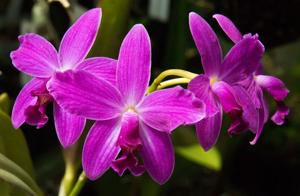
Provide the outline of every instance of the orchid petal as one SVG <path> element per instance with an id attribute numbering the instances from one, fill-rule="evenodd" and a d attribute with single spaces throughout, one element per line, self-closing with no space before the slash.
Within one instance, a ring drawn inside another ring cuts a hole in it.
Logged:
<path id="1" fill-rule="evenodd" d="M 14 127 L 16 129 L 20 127 L 25 121 L 26 120 L 25 111 L 28 106 L 33 105 L 36 103 L 37 99 L 37 97 L 31 95 L 31 92 L 37 89 L 39 89 L 44 85 L 46 84 L 46 81 L 42 79 L 34 78 L 26 84 L 20 92 L 16 99 L 15 103 L 12 110 L 12 123 Z"/>
<path id="2" fill-rule="evenodd" d="M 262 93 L 261 87 L 257 85 L 257 84 L 253 78 L 255 77 L 251 76 L 245 80 L 238 83 L 238 84 L 247 90 L 247 92 L 256 108 L 260 108 L 261 107 L 260 96 L 263 96 Z"/>
<path id="3" fill-rule="evenodd" d="M 251 75 L 256 71 L 264 52 L 264 48 L 260 41 L 257 38 L 257 36 L 253 36 L 245 38 L 236 44 L 227 54 L 222 65 L 222 67 L 219 79 L 223 80 L 230 84 L 239 82 L 245 79 Z"/>
<path id="4" fill-rule="evenodd" d="M 140 136 L 142 140 L 143 146 L 141 150 L 141 155 L 146 169 L 153 180 L 160 184 L 164 184 L 170 177 L 173 171 L 175 162 L 174 157 L 174 150 L 172 144 L 171 139 L 169 134 L 158 131 L 152 128 L 141 122 L 140 125 Z"/>
<path id="5" fill-rule="evenodd" d="M 222 53 L 219 41 L 215 33 L 210 26 L 202 17 L 197 14 L 193 12 L 192 11 L 189 15 L 189 22 L 190 30 L 192 34 L 193 38 L 201 57 L 201 60 L 202 64 L 205 74 L 209 76 L 218 75 L 221 68 L 222 54 Z"/>
<path id="6" fill-rule="evenodd" d="M 238 101 L 241 106 L 243 111 L 242 116 L 242 120 L 247 123 L 248 128 L 254 133 L 257 133 L 261 128 L 261 126 L 259 120 L 259 114 L 257 109 L 250 96 L 246 90 L 240 86 L 234 86 L 233 88 L 236 95 Z"/>
<path id="7" fill-rule="evenodd" d="M 65 110 L 69 112 L 89 119 L 96 120 L 106 120 L 110 119 L 115 118 L 121 114 L 122 104 L 121 100 L 121 96 L 117 89 L 108 82 L 84 71 L 70 71 L 72 70 L 62 73 L 58 73 L 48 82 L 47 87 L 50 93 L 61 107 Z"/>
<path id="8" fill-rule="evenodd" d="M 289 108 L 282 102 L 277 102 L 277 110 L 273 116 L 271 118 L 274 123 L 278 125 L 282 125 L 284 122 L 285 118 L 289 113 Z"/>
<path id="9" fill-rule="evenodd" d="M 259 86 L 260 86 L 265 90 L 277 101 L 283 101 L 286 97 L 288 95 L 289 91 L 285 86 L 283 82 L 279 79 L 275 77 L 271 76 L 263 75 L 257 75 L 256 77 L 256 81 Z"/>
<path id="10" fill-rule="evenodd" d="M 78 140 L 82 133 L 85 125 L 85 118 L 74 115 L 69 113 L 65 111 L 59 106 L 54 101 L 53 109 L 54 119 L 56 131 L 60 142 L 64 148 L 66 148 L 72 145 Z"/>
<path id="11" fill-rule="evenodd" d="M 219 111 L 214 114 L 214 115 L 207 117 L 200 121 L 196 124 L 196 131 L 198 140 L 200 144 L 204 149 L 206 151 L 207 151 L 215 145 L 219 136 L 221 130 L 222 122 L 222 110 L 223 109 L 219 108 Z"/>
<path id="12" fill-rule="evenodd" d="M 36 34 L 31 33 L 19 36 L 20 45 L 18 49 L 12 52 L 10 56 L 12 60 L 13 65 L 19 70 L 31 76 L 36 77 L 46 78 L 52 75 L 55 70 L 59 67 L 58 58 L 56 50 L 52 44 L 42 37 Z"/>
<path id="13" fill-rule="evenodd" d="M 61 63 L 64 68 L 64 70 L 72 68 L 79 63 L 85 58 L 92 46 L 95 40 L 100 24 L 102 13 L 100 8 L 96 8 L 88 11 L 79 18 L 68 30 L 65 34 L 61 42 L 59 50 L 59 55 Z"/>
<path id="14" fill-rule="evenodd" d="M 260 109 L 259 107 L 258 112 L 259 118 L 258 116 L 259 121 L 257 122 L 259 122 L 258 126 L 259 126 L 255 136 L 253 140 L 251 141 L 250 142 L 251 145 L 255 145 L 260 137 L 263 130 L 264 125 L 268 119 L 268 110 L 266 102 L 263 96 L 263 93 L 261 89 L 258 89 L 257 92 L 257 97 L 259 98 L 260 102 Z"/>
<path id="15" fill-rule="evenodd" d="M 102 78 L 106 80 L 112 84 L 115 84 L 116 82 L 116 71 L 117 61 L 113 59 L 104 57 L 94 57 L 96 58 L 91 58 L 87 59 L 81 63 L 76 67 L 76 70 L 83 70 L 92 74 L 98 77 Z"/>
<path id="16" fill-rule="evenodd" d="M 144 123 L 155 129 L 160 131 L 171 132 L 180 125 L 196 123 L 197 122 L 205 117 L 205 106 L 202 101 L 196 98 L 192 92 L 186 90 L 179 86 L 176 87 L 162 90 L 156 91 L 145 97 L 138 108 L 139 114 Z"/>
<path id="17" fill-rule="evenodd" d="M 225 16 L 220 14 L 216 14 L 212 17 L 215 18 L 222 29 L 231 40 L 235 43 L 243 39 L 243 35 L 241 33 L 231 20 Z"/>
<path id="18" fill-rule="evenodd" d="M 142 98 L 145 94 L 150 79 L 151 57 L 151 45 L 149 36 L 144 26 L 139 24 L 134 26 L 129 32 L 126 36 L 121 46 L 118 60 L 117 71 L 117 85 L 125 100 L 127 104 L 132 105 L 137 104 Z"/>
<path id="19" fill-rule="evenodd" d="M 198 98 L 204 102 L 206 107 L 206 115 L 210 116 L 214 116 L 217 112 L 219 112 L 218 104 L 218 100 L 214 94 L 213 93 L 210 86 L 210 82 L 209 78 L 202 74 L 194 78 L 188 85 L 188 89 L 193 92 L 196 96 Z"/>
<path id="20" fill-rule="evenodd" d="M 264 116 L 263 121 L 265 124 L 268 120 L 269 114 L 268 104 L 264 97 L 263 98 L 263 94 L 262 93 L 261 107 L 264 112 L 263 115 Z"/>
<path id="21" fill-rule="evenodd" d="M 90 180 L 95 180 L 105 173 L 111 165 L 112 161 L 116 159 L 121 149 L 117 144 L 120 132 L 121 127 L 119 118 L 109 120 L 105 121 L 97 121 L 90 130 L 88 135 L 84 144 L 83 151 L 82 159 L 83 169 Z"/>
<path id="22" fill-rule="evenodd" d="M 241 108 L 237 101 L 237 99 L 234 90 L 230 85 L 225 82 L 221 81 L 214 83 L 212 87 L 213 92 L 217 95 L 224 110 L 227 113 L 233 110 L 240 110 Z"/>

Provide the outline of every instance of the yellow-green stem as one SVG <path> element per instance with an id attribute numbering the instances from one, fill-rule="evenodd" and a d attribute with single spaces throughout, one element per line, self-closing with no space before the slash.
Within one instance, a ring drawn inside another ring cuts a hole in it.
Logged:
<path id="1" fill-rule="evenodd" d="M 76 175 L 78 168 L 79 164 L 77 163 L 78 151 L 78 144 L 76 144 L 70 147 L 62 150 L 65 163 L 65 172 L 62 180 L 60 185 L 59 194 L 57 195 L 62 196 L 67 196 L 70 192 L 74 184 L 76 179 Z"/>
<path id="2" fill-rule="evenodd" d="M 76 168 L 75 168 L 73 164 L 67 163 L 66 162 L 65 173 L 63 179 L 62 179 L 59 191 L 59 196 L 67 196 L 69 192 L 70 192 L 75 181 Z"/>
<path id="3" fill-rule="evenodd" d="M 78 178 L 76 183 L 71 192 L 69 195 L 70 196 L 77 196 L 80 192 L 84 185 L 87 180 L 86 176 L 84 172 L 82 172 Z"/>
<path id="4" fill-rule="evenodd" d="M 185 84 L 190 82 L 192 80 L 185 78 L 178 78 L 174 79 L 171 79 L 160 83 L 157 87 L 158 91 L 159 89 L 163 89 L 167 87 L 176 85 L 181 84 Z"/>
<path id="5" fill-rule="evenodd" d="M 149 87 L 147 91 L 148 94 L 156 90 L 158 90 L 157 89 L 159 85 L 166 77 L 171 76 L 177 76 L 191 80 L 192 79 L 198 75 L 196 74 L 185 70 L 177 69 L 171 69 L 169 70 L 163 71 L 153 82 Z"/>

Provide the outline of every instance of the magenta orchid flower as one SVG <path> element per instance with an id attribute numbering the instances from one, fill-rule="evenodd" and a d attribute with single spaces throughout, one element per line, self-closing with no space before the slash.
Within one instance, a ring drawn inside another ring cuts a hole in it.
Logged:
<path id="1" fill-rule="evenodd" d="M 160 184 L 166 183 L 172 173 L 174 165 L 174 152 L 170 137 L 170 132 L 180 125 L 194 123 L 202 119 L 205 113 L 203 103 L 190 92 L 178 86 L 173 88 L 157 91 L 145 96 L 150 77 L 151 59 L 151 48 L 150 39 L 146 30 L 143 25 L 135 25 L 126 36 L 121 46 L 117 64 L 116 81 L 116 86 L 113 85 L 100 78 L 97 78 L 86 72 L 82 71 L 70 71 L 63 73 L 57 73 L 55 77 L 50 80 L 48 84 L 48 88 L 50 92 L 62 107 L 71 112 L 96 121 L 89 133 L 84 144 L 82 161 L 84 171 L 89 179 L 94 180 L 101 176 L 110 167 L 121 176 L 127 168 L 134 176 L 139 176 L 146 170 L 154 180 Z"/>
<path id="2" fill-rule="evenodd" d="M 32 33 L 19 36 L 20 43 L 20 47 L 11 53 L 12 64 L 19 70 L 33 77 L 23 88 L 19 94 L 14 105 L 12 113 L 12 122 L 14 127 L 18 128 L 25 122 L 31 125 L 36 125 L 38 129 L 42 127 L 47 123 L 48 119 L 46 112 L 47 105 L 53 102 L 53 109 L 56 131 L 61 144 L 65 147 L 74 144 L 81 134 L 85 125 L 85 118 L 71 114 L 63 110 L 56 102 L 48 91 L 46 87 L 47 82 L 52 78 L 55 73 L 70 70 L 85 70 L 104 78 L 111 82 L 115 82 L 115 77 L 116 61 L 108 58 L 92 58 L 84 60 L 88 53 L 96 37 L 101 19 L 101 9 L 92 9 L 80 17 L 69 29 L 65 34 L 60 45 L 58 53 L 52 44 L 42 37 Z"/>
<path id="3" fill-rule="evenodd" d="M 206 104 L 206 110 L 207 116 L 196 124 L 196 131 L 198 139 L 201 145 L 205 150 L 209 150 L 216 142 L 220 132 L 222 123 L 222 115 L 223 111 L 229 115 L 232 121 L 230 128 L 228 130 L 229 134 L 239 133 L 244 131 L 249 128 L 253 133 L 257 133 L 258 127 L 258 120 L 257 113 L 247 92 L 242 87 L 238 85 L 238 81 L 242 81 L 250 75 L 256 70 L 265 49 L 255 36 L 250 36 L 237 43 L 228 53 L 222 61 L 222 53 L 219 41 L 216 35 L 208 23 L 200 16 L 195 13 L 190 13 L 189 18 L 190 29 L 198 50 L 200 54 L 204 73 L 196 77 L 189 83 L 188 88 L 191 91 Z"/>
<path id="4" fill-rule="evenodd" d="M 277 103 L 277 110 L 272 117 L 272 121 L 278 125 L 283 125 L 285 118 L 289 112 L 289 108 L 285 105 L 283 101 L 288 96 L 289 91 L 281 80 L 273 76 L 263 75 L 260 73 L 262 69 L 262 64 L 259 63 L 259 65 L 256 71 L 250 78 L 246 80 L 241 83 L 247 88 L 247 90 L 255 104 L 256 107 L 259 111 L 260 115 L 259 115 L 261 127 L 259 133 L 256 138 L 252 142 L 252 144 L 255 144 L 259 137 L 261 133 L 263 128 L 263 124 L 267 121 L 268 117 L 268 109 L 265 101 L 263 95 L 263 90 L 270 94 Z M 229 38 L 235 43 L 237 43 L 242 40 L 252 35 L 250 34 L 242 35 L 241 33 L 231 20 L 225 16 L 218 14 L 212 16 L 216 19 L 220 26 Z"/>

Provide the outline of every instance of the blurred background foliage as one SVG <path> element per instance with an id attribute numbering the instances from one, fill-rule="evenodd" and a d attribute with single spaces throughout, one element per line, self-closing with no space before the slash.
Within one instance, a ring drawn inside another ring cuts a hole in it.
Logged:
<path id="1" fill-rule="evenodd" d="M 254 137 L 249 133 L 230 138 L 225 131 L 228 126 L 228 119 L 225 119 L 221 136 L 215 148 L 206 153 L 197 145 L 193 127 L 182 127 L 174 132 L 173 139 L 176 150 L 176 164 L 173 176 L 164 186 L 158 186 L 146 175 L 136 178 L 127 173 L 120 178 L 116 173 L 110 171 L 98 180 L 94 182 L 88 182 L 81 195 L 138 195 L 147 196 L 172 195 L 300 195 L 299 177 L 300 173 L 300 123 L 299 119 L 300 101 L 300 87 L 297 82 L 300 78 L 300 25 L 297 19 L 300 6 L 300 1 L 294 0 L 283 1 L 235 0 L 75 0 L 0 0 L 0 93 L 8 93 L 0 95 L 0 152 L 6 161 L 0 163 L 0 170 L 4 167 L 8 160 L 14 162 L 19 169 L 29 174 L 29 178 L 19 173 L 10 173 L 37 191 L 32 184 L 35 180 L 44 191 L 45 195 L 56 195 L 64 170 L 64 161 L 60 146 L 56 137 L 50 106 L 48 110 L 50 119 L 48 124 L 39 130 L 24 124 L 21 130 L 16 131 L 12 128 L 9 117 L 11 107 L 10 100 L 13 102 L 22 86 L 29 79 L 17 71 L 11 64 L 9 53 L 18 47 L 17 35 L 28 32 L 35 32 L 45 37 L 57 46 L 65 31 L 75 19 L 87 9 L 98 6 L 102 6 L 103 12 L 102 22 L 96 43 L 89 55 L 117 57 L 119 47 L 123 37 L 132 25 L 136 23 L 143 23 L 149 32 L 152 42 L 152 79 L 165 69 L 177 67 L 198 73 L 202 72 L 200 57 L 192 40 L 188 26 L 188 13 L 193 10 L 206 18 L 216 31 L 219 36 L 225 54 L 232 45 L 213 20 L 211 16 L 215 13 L 221 13 L 231 18 L 243 33 L 258 33 L 266 48 L 266 53 L 263 60 L 265 72 L 280 77 L 291 91 L 286 104 L 291 108 L 291 112 L 285 124 L 281 127 L 275 126 L 272 122 L 268 122 L 259 141 L 254 147 L 248 143 Z M 20 185 L 8 183 L 9 179 L 0 171 L 0 195 L 28 195 Z M 274 110 L 274 104 L 270 104 L 271 114 Z M 80 152 L 76 158 L 80 161 Z"/>

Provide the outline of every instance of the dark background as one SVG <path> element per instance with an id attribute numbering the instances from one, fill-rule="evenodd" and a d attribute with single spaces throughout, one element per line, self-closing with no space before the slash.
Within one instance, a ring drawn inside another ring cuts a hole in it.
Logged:
<path id="1" fill-rule="evenodd" d="M 152 42 L 152 79 L 163 70 L 170 68 L 181 68 L 198 73 L 202 72 L 200 57 L 197 52 L 188 28 L 188 13 L 193 10 L 208 20 L 219 36 L 225 53 L 232 45 L 211 16 L 216 13 L 221 13 L 231 18 L 243 33 L 258 33 L 266 48 L 266 53 L 263 61 L 266 74 L 280 77 L 291 91 L 286 101 L 291 110 L 286 122 L 282 127 L 275 126 L 270 120 L 266 125 L 263 133 L 256 146 L 250 146 L 249 141 L 254 137 L 249 133 L 230 138 L 226 133 L 228 122 L 224 123 L 221 137 L 217 144 L 222 156 L 222 170 L 217 172 L 191 162 L 177 155 L 175 170 L 171 179 L 164 186 L 159 186 L 153 183 L 147 175 L 135 179 L 128 172 L 121 178 L 111 171 L 108 172 L 96 182 L 90 182 L 84 187 L 82 195 L 214 195 L 300 195 L 300 134 L 299 130 L 300 88 L 299 82 L 300 76 L 300 26 L 299 19 L 300 1 L 294 0 L 285 1 L 257 0 L 170 0 L 169 17 L 167 21 L 161 21 L 150 16 L 148 11 L 149 1 L 139 0 L 132 0 L 128 19 L 123 34 L 135 23 L 143 23 L 149 32 Z M 73 20 L 69 13 L 77 7 L 84 9 L 92 8 L 99 4 L 95 1 L 80 0 L 71 2 L 71 10 L 66 10 L 60 3 L 56 2 L 49 4 L 45 3 L 49 11 L 44 15 L 46 21 L 39 23 L 33 19 L 33 13 L 37 12 L 36 1 L 28 0 L 0 0 L 0 69 L 2 73 L 0 77 L 0 93 L 7 92 L 13 101 L 22 87 L 21 74 L 12 65 L 8 54 L 18 47 L 17 35 L 27 32 L 36 32 L 46 37 L 57 45 L 65 31 Z M 49 107 L 49 123 L 43 128 L 39 130 L 26 125 L 22 126 L 29 146 L 36 172 L 38 182 L 48 195 L 55 195 L 62 175 L 64 166 L 59 144 L 53 126 L 53 120 L 51 116 L 51 107 Z M 182 145 L 195 140 L 193 134 L 191 139 L 182 142 L 181 134 L 185 132 L 194 133 L 193 127 L 175 133 L 173 138 L 176 145 Z M 116 53 L 112 52 L 108 54 L 93 52 L 89 55 L 106 55 L 116 58 Z M 269 98 L 271 115 L 274 111 L 274 105 Z"/>

